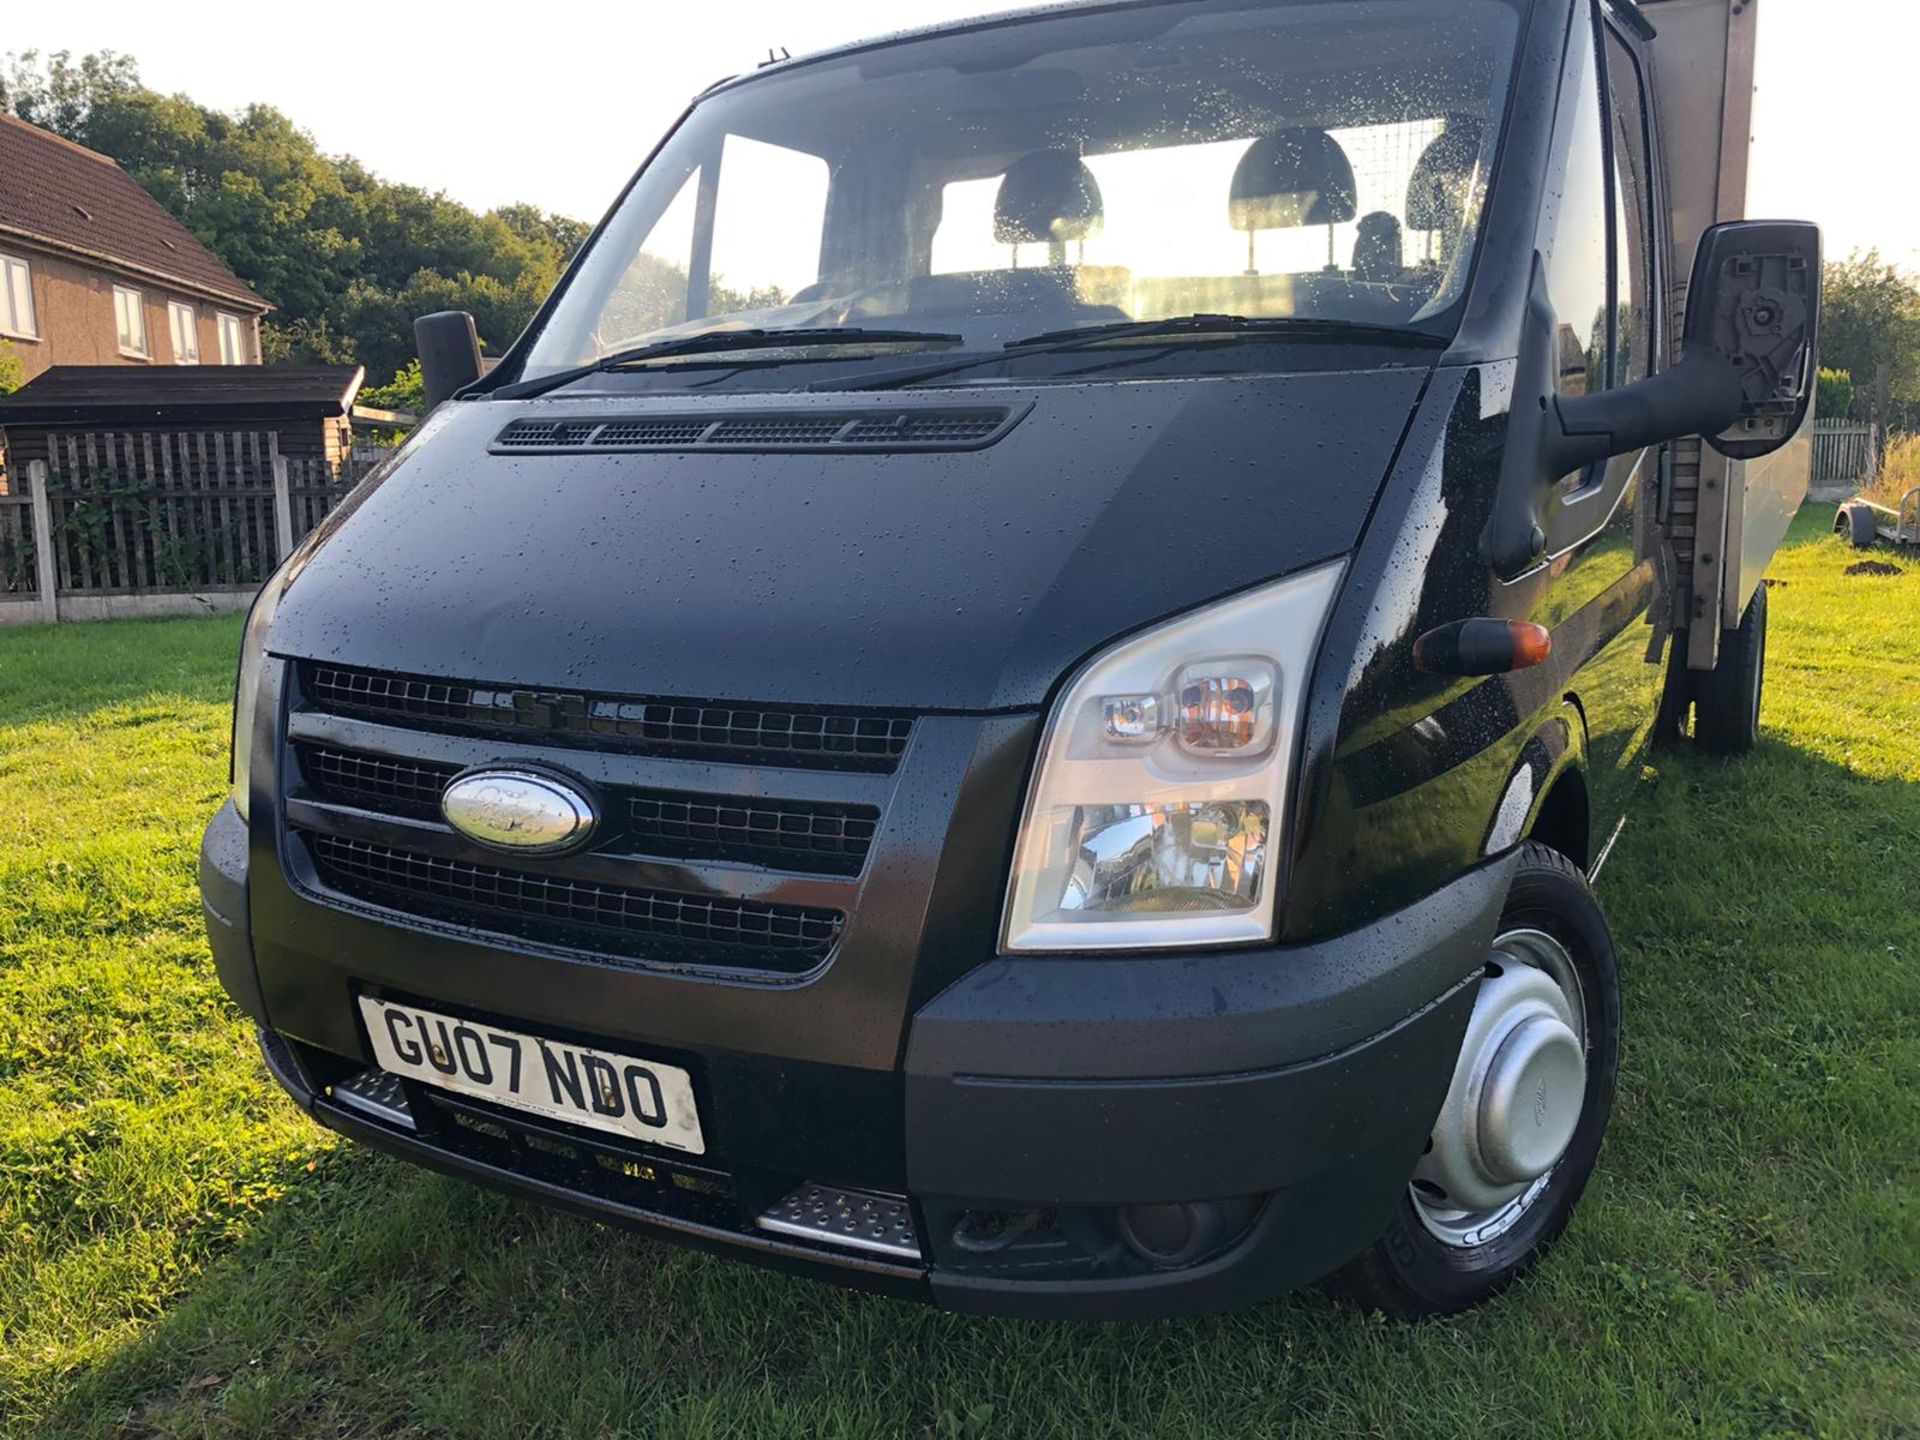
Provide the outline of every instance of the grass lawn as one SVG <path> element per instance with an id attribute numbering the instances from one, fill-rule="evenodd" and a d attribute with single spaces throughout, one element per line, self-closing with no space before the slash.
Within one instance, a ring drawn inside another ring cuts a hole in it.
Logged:
<path id="1" fill-rule="evenodd" d="M 225 787 L 227 707 L 239 622 L 222 618 L 0 633 L 0 1121 L 0 1428 L 19 1435 L 904 1436 L 1371 1434 L 1437 1435 L 1920 1435 L 1920 558 L 1896 578 L 1844 576 L 1857 556 L 1824 535 L 1832 512 L 1813 511 L 1775 567 L 1769 707 L 1761 750 L 1738 765 L 1665 754 L 1600 886 L 1621 945 L 1628 1011 L 1619 1107 L 1595 1183 L 1561 1248 L 1526 1282 L 1484 1312 L 1412 1329 L 1367 1318 L 1310 1293 L 1235 1318 L 1128 1329 L 968 1321 L 701 1256 L 501 1199 L 334 1142 L 273 1090 L 206 960 L 194 892 L 196 839 Z"/>

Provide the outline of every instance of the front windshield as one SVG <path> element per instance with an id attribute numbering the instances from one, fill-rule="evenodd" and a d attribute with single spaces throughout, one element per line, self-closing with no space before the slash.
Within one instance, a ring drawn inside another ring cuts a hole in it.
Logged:
<path id="1" fill-rule="evenodd" d="M 1042 332 L 1204 313 L 1351 322 L 1451 335 L 1470 270 L 1518 33 L 1517 0 L 1193 0 L 1189 2 L 1064 15 L 899 43 L 801 65 L 724 89 L 701 103 L 661 149 L 612 216 L 530 349 L 524 376 L 539 376 L 635 347 L 711 330 L 852 327 L 940 331 L 982 351 Z"/>

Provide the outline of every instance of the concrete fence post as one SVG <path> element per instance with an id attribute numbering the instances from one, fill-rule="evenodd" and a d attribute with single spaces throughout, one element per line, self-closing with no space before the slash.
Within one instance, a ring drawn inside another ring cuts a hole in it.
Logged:
<path id="1" fill-rule="evenodd" d="M 293 549 L 293 519 L 288 460 L 277 452 L 277 445 L 272 456 L 273 494 L 277 561 L 284 562 Z"/>
<path id="2" fill-rule="evenodd" d="M 36 561 L 36 582 L 42 617 L 48 623 L 58 622 L 58 572 L 48 484 L 48 471 L 45 461 L 35 460 L 27 464 L 27 484 L 31 502 L 30 509 Z"/>

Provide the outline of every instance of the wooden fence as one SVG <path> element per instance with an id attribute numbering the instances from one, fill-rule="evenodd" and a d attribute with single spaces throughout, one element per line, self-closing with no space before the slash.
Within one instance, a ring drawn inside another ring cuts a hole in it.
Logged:
<path id="1" fill-rule="evenodd" d="M 369 465 L 351 461 L 337 474 L 322 461 L 282 457 L 271 432 L 183 431 L 160 433 L 103 433 L 50 437 L 50 462 L 31 462 L 0 496 L 0 623 L 205 612 L 241 609 L 280 561 L 350 492 Z"/>
<path id="2" fill-rule="evenodd" d="M 1856 489 L 1869 485 L 1877 478 L 1880 459 L 1880 439 L 1878 426 L 1850 421 L 1816 420 L 1814 427 L 1813 466 L 1812 483 L 1816 490 Z"/>
<path id="3" fill-rule="evenodd" d="M 37 576 L 35 564 L 31 497 L 24 494 L 0 493 L 0 604 L 25 600 L 37 603 Z"/>

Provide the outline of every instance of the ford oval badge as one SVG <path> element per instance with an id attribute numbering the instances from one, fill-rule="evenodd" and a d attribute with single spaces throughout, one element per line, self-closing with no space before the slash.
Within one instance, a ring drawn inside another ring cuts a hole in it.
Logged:
<path id="1" fill-rule="evenodd" d="M 455 778 L 442 793 L 441 808 L 447 822 L 466 837 L 492 848 L 526 855 L 563 853 L 588 841 L 598 821 L 591 799 L 571 784 L 555 776 L 517 769 L 487 768 L 468 772 Z"/>

